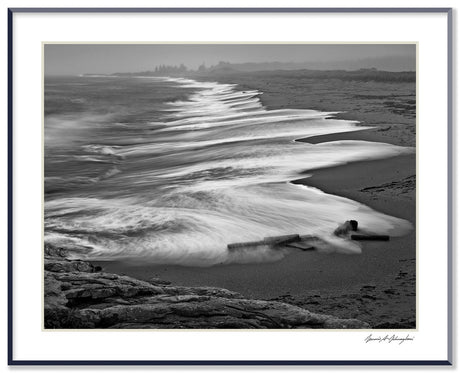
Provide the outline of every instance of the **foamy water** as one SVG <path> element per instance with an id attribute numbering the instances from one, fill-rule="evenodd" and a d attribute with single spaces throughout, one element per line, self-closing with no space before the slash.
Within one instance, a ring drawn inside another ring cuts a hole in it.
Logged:
<path id="1" fill-rule="evenodd" d="M 45 241 L 74 247 L 78 256 L 97 259 L 135 259 L 149 262 L 207 266 L 219 263 L 272 261 L 280 259 L 289 252 L 266 247 L 230 253 L 226 247 L 229 243 L 259 240 L 266 236 L 296 233 L 318 235 L 328 242 L 319 250 L 349 254 L 361 253 L 359 243 L 334 237 L 331 232 L 342 222 L 349 219 L 359 220 L 360 228 L 393 236 L 404 235 L 413 228 L 409 222 L 377 212 L 354 201 L 325 193 L 317 189 L 290 183 L 304 172 L 354 161 L 375 159 L 413 153 L 414 149 L 379 143 L 360 141 L 338 141 L 316 144 L 294 141 L 299 138 L 364 129 L 351 121 L 332 119 L 334 113 L 294 109 L 268 110 L 261 105 L 258 91 L 238 91 L 234 85 L 183 79 L 159 78 L 99 79 L 95 81 L 86 77 L 85 88 L 69 93 L 69 99 L 79 100 L 78 113 L 59 109 L 45 117 L 45 228 Z M 180 99 L 161 102 L 161 89 Z M 121 95 L 104 97 L 104 91 L 119 89 Z M 144 98 L 152 92 L 160 92 L 149 101 Z M 55 95 L 66 95 L 64 88 Z"/>

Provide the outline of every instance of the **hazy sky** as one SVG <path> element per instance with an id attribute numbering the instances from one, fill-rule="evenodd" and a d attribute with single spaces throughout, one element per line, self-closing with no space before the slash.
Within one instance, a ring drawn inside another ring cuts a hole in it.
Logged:
<path id="1" fill-rule="evenodd" d="M 131 72 L 150 70 L 161 64 L 174 65 L 184 64 L 189 68 L 195 69 L 203 62 L 208 66 L 216 64 L 220 61 L 233 63 L 256 62 L 279 62 L 314 63 L 317 69 L 318 62 L 323 63 L 325 67 L 338 65 L 342 62 L 345 69 L 367 67 L 372 62 L 381 70 L 397 71 L 415 69 L 415 45 L 363 44 L 356 45 L 344 44 L 338 45 L 262 44 L 193 44 L 83 44 L 46 44 L 45 49 L 45 74 L 69 74 Z"/>

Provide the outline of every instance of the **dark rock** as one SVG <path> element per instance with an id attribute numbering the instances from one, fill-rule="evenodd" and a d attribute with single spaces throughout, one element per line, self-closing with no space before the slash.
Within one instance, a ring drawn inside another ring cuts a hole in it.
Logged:
<path id="1" fill-rule="evenodd" d="M 82 261 L 76 260 L 59 259 L 49 258 L 45 258 L 44 262 L 44 266 L 45 270 L 52 272 L 72 272 L 76 271 L 81 272 L 94 272 L 94 267 L 90 263 Z"/>
<path id="2" fill-rule="evenodd" d="M 334 235 L 341 237 L 344 236 L 348 235 L 350 231 L 357 231 L 358 226 L 358 222 L 355 220 L 347 220 L 342 224 L 334 230 Z"/>
<path id="3" fill-rule="evenodd" d="M 168 282 L 156 278 L 148 281 L 142 281 L 126 276 L 95 271 L 92 265 L 84 261 L 69 260 L 62 256 L 63 251 L 48 251 L 45 263 L 45 328 L 74 329 L 114 328 L 121 329 L 183 329 L 269 329 L 314 328 L 343 329 L 368 328 L 370 324 L 354 319 L 341 319 L 333 316 L 314 313 L 295 305 L 274 301 L 246 299 L 240 294 L 224 289 L 209 287 L 193 287 L 173 286 Z"/>
<path id="4" fill-rule="evenodd" d="M 68 252 L 66 249 L 54 246 L 49 244 L 45 244 L 44 249 L 45 259 L 47 256 L 51 257 L 64 258 L 68 256 Z"/>
<path id="5" fill-rule="evenodd" d="M 154 285 L 169 285 L 172 283 L 169 281 L 160 279 L 160 278 L 155 277 L 148 280 L 146 281 Z"/>
<path id="6" fill-rule="evenodd" d="M 393 295 L 398 294 L 396 290 L 397 289 L 388 288 L 390 289 L 386 289 L 382 291 L 386 294 Z"/>

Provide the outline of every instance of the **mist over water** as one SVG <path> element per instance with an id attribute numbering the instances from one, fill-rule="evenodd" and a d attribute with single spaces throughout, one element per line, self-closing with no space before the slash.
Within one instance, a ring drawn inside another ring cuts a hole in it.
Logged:
<path id="1" fill-rule="evenodd" d="M 299 138 L 364 129 L 353 122 L 333 119 L 333 113 L 294 109 L 268 110 L 261 105 L 258 91 L 240 91 L 234 85 L 170 78 L 76 77 L 47 79 L 45 83 L 45 241 L 74 248 L 76 256 L 94 259 L 128 259 L 146 262 L 206 266 L 220 263 L 273 261 L 281 259 L 288 252 L 260 246 L 255 249 L 229 253 L 226 247 L 229 243 L 259 240 L 266 236 L 297 233 L 318 235 L 328 242 L 319 250 L 349 254 L 361 253 L 358 243 L 333 237 L 332 233 L 337 225 L 348 219 L 358 219 L 361 228 L 395 236 L 406 234 L 412 228 L 409 222 L 382 214 L 354 201 L 324 193 L 318 189 L 289 183 L 303 172 L 353 161 L 388 157 L 414 152 L 413 148 L 361 141 L 341 141 L 313 144 L 294 141 Z"/>

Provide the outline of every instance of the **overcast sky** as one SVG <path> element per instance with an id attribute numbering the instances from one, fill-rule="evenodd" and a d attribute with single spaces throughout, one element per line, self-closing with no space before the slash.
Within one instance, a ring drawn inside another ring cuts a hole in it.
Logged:
<path id="1" fill-rule="evenodd" d="M 221 61 L 233 63 L 258 62 L 279 62 L 314 63 L 317 67 L 318 61 L 334 68 L 342 62 L 345 69 L 369 67 L 369 61 L 375 61 L 375 65 L 380 69 L 392 71 L 415 70 L 415 45 L 365 44 L 316 45 L 296 44 L 202 44 L 62 44 L 46 44 L 45 49 L 45 74 L 49 75 L 60 74 L 134 72 L 152 70 L 159 64 L 176 65 L 184 64 L 189 68 L 195 69 L 204 62 L 207 66 L 214 65 Z"/>

